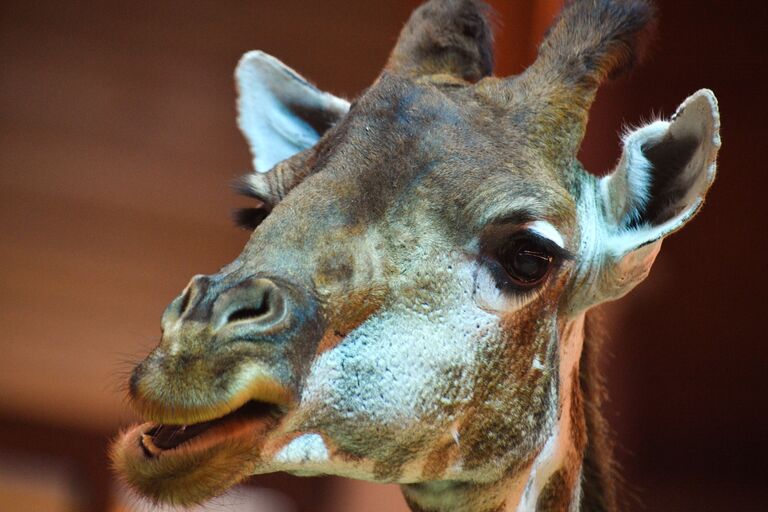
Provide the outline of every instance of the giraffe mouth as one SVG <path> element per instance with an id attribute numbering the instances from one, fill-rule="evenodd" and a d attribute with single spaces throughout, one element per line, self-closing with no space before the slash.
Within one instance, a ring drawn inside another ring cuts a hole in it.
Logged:
<path id="1" fill-rule="evenodd" d="M 128 486 L 140 494 L 158 502 L 185 506 L 206 501 L 249 476 L 270 434 L 276 430 L 288 412 L 283 406 L 259 400 L 249 400 L 236 409 L 217 418 L 182 425 L 167 423 L 146 423 L 134 426 L 121 433 L 111 447 L 110 456 L 116 470 Z"/>
<path id="2" fill-rule="evenodd" d="M 210 435 L 214 435 L 216 431 L 229 431 L 243 425 L 250 425 L 256 423 L 269 423 L 273 420 L 277 420 L 281 413 L 281 408 L 277 405 L 270 403 L 251 400 L 235 410 L 221 417 L 206 421 L 182 425 L 152 424 L 139 437 L 139 445 L 146 458 L 155 458 L 166 452 L 187 445 L 194 440 Z"/>

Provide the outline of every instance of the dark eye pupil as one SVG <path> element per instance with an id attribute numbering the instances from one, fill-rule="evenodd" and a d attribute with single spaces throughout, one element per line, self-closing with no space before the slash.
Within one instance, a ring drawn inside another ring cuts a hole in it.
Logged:
<path id="1" fill-rule="evenodd" d="M 534 284 L 546 276 L 549 270 L 552 258 L 544 249 L 530 242 L 517 242 L 508 255 L 512 257 L 507 262 L 507 270 L 514 279 L 524 284 Z"/>

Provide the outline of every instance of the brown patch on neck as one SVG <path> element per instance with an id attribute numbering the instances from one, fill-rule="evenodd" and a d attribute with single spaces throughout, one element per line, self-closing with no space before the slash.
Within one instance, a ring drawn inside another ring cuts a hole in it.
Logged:
<path id="1" fill-rule="evenodd" d="M 552 474 L 548 482 L 537 500 L 536 507 L 536 512 L 547 512 L 564 511 L 569 510 L 574 493 L 569 481 L 570 479 L 569 471 L 565 468 L 561 468 Z"/>
<path id="2" fill-rule="evenodd" d="M 455 460 L 459 452 L 458 447 L 453 439 L 449 439 L 442 442 L 428 454 L 422 472 L 422 479 L 425 481 L 433 481 L 441 479 L 445 473 L 451 460 Z"/>
<path id="3" fill-rule="evenodd" d="M 496 340 L 488 345 L 487 351 L 479 356 L 484 362 L 477 370 L 475 391 L 469 410 L 463 419 L 460 431 L 462 444 L 465 448 L 463 466 L 467 469 L 476 469 L 496 460 L 510 460 L 512 465 L 504 469 L 507 475 L 517 474 L 528 461 L 525 440 L 538 438 L 545 428 L 549 409 L 551 384 L 558 379 L 556 361 L 558 346 L 553 340 L 554 328 L 543 323 L 550 316 L 547 310 L 548 296 L 541 296 L 521 310 L 502 319 L 503 339 Z M 546 367 L 556 369 L 551 372 L 533 368 L 534 357 L 539 357 Z M 507 404 L 503 408 L 493 405 L 498 403 Z"/>
<path id="4" fill-rule="evenodd" d="M 400 480 L 406 465 L 413 461 L 419 457 L 419 449 L 427 444 L 429 439 L 434 439 L 434 432 L 426 431 L 427 432 L 405 433 L 394 431 L 387 434 L 389 443 L 382 443 L 382 439 L 373 441 L 379 445 L 388 444 L 385 457 L 376 457 L 376 461 L 373 468 L 373 476 L 376 481 L 381 481 L 396 482 Z"/>

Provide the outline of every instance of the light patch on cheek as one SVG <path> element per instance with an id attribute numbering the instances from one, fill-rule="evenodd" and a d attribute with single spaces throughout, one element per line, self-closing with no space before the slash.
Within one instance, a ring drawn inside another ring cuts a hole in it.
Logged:
<path id="1" fill-rule="evenodd" d="M 470 400 L 472 392 L 472 372 L 463 370 L 474 368 L 478 340 L 491 333 L 499 318 L 480 309 L 471 301 L 473 270 L 454 261 L 434 262 L 448 270 L 453 280 L 440 275 L 423 279 L 433 288 L 420 288 L 403 295 L 403 300 L 369 318 L 365 323 L 347 335 L 343 342 L 323 354 L 314 361 L 302 393 L 302 408 L 308 411 L 318 407 L 341 417 L 348 426 L 380 426 L 397 431 L 420 427 L 425 421 L 438 430 L 447 430 L 454 413 L 445 413 Z M 448 371 L 455 372 L 456 379 L 446 383 L 445 376 Z M 433 390 L 451 391 L 449 398 Z M 302 429 L 303 420 L 295 428 Z"/>
<path id="2" fill-rule="evenodd" d="M 279 451 L 275 457 L 275 461 L 290 464 L 310 462 L 323 462 L 328 460 L 329 456 L 328 450 L 324 442 L 322 437 L 318 434 L 311 433 L 302 435 L 294 439 Z"/>
<path id="3" fill-rule="evenodd" d="M 478 306 L 487 311 L 504 311 L 508 306 L 508 300 L 498 287 L 497 283 L 492 274 L 483 266 L 479 265 L 477 269 L 475 281 L 475 287 L 473 297 Z"/>
<path id="4" fill-rule="evenodd" d="M 523 294 L 505 293 L 499 288 L 497 281 L 487 267 L 479 263 L 476 268 L 473 298 L 478 307 L 493 314 L 506 313 L 520 309 L 536 298 L 537 293 L 527 293 Z"/>
<path id="5" fill-rule="evenodd" d="M 433 404 L 424 403 L 424 392 L 441 384 L 446 368 L 471 368 L 474 361 L 474 351 L 467 347 L 466 339 L 477 324 L 484 328 L 487 322 L 482 319 L 467 316 L 465 325 L 441 325 L 417 316 L 387 312 L 372 319 L 369 324 L 348 336 L 342 344 L 325 353 L 314 363 L 303 394 L 302 402 L 330 404 L 349 420 L 380 424 L 400 428 L 418 425 L 421 417 L 435 414 L 427 411 L 440 402 L 438 396 Z M 469 391 L 465 389 L 460 394 L 463 400 L 469 399 Z M 468 382 L 454 383 L 460 387 L 468 386 Z"/>

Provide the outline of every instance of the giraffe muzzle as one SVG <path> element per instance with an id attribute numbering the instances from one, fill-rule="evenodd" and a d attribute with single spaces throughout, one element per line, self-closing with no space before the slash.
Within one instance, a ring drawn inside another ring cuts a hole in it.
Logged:
<path id="1" fill-rule="evenodd" d="M 190 499 L 190 504 L 234 484 L 248 474 L 250 458 L 280 426 L 283 420 L 295 409 L 302 383 L 324 329 L 313 295 L 304 288 L 280 278 L 230 272 L 193 278 L 189 285 L 167 308 L 162 319 L 163 336 L 157 348 L 134 369 L 129 385 L 131 403 L 146 422 L 126 430 L 113 445 L 112 459 L 133 488 L 160 501 L 166 501 L 183 489 L 200 488 L 201 494 Z M 195 469 L 210 465 L 220 468 L 213 474 Z"/>
<path id="2" fill-rule="evenodd" d="M 278 278 L 249 275 L 218 274 L 209 276 L 195 276 L 185 290 L 167 308 L 162 319 L 163 336 L 157 348 L 133 370 L 129 388 L 132 403 L 145 419 L 161 425 L 196 425 L 221 418 L 235 412 L 250 401 L 277 406 L 285 410 L 295 401 L 307 368 L 321 335 L 320 323 L 311 295 L 299 287 Z M 184 438 L 182 430 L 176 429 L 173 438 Z"/>

